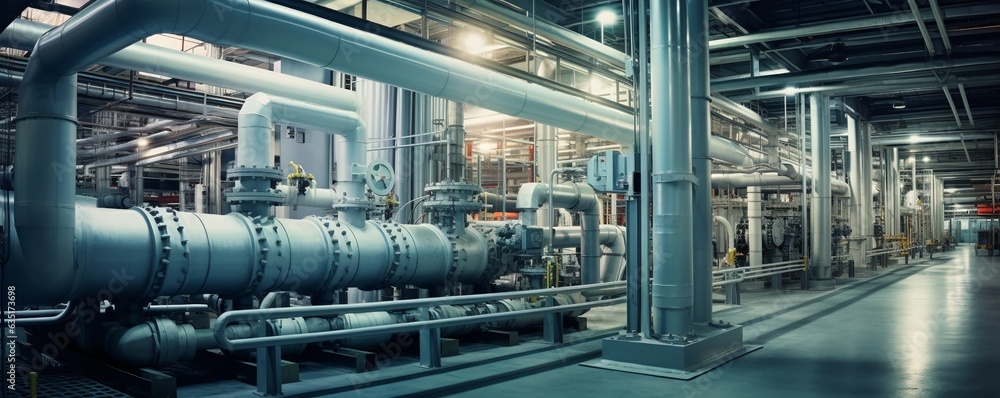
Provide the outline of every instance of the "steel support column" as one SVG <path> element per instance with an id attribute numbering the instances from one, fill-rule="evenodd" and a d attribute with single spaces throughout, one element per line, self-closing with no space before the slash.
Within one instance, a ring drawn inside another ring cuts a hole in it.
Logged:
<path id="1" fill-rule="evenodd" d="M 831 245 L 832 237 L 831 215 L 832 211 L 830 178 L 831 170 L 830 129 L 830 116 L 829 97 L 824 94 L 812 94 L 810 98 L 810 114 L 813 168 L 812 223 L 811 253 L 809 264 L 810 277 L 809 288 L 814 289 L 831 288 L 833 285 L 831 263 L 832 249 Z"/>
<path id="2" fill-rule="evenodd" d="M 691 101 L 691 140 L 692 162 L 695 177 L 699 182 L 694 188 L 693 219 L 694 271 L 693 269 L 694 296 L 692 313 L 694 323 L 704 323 L 712 320 L 712 261 L 713 257 L 712 238 L 713 218 L 711 204 L 712 189 L 710 184 L 712 161 L 709 148 L 711 132 L 711 114 L 709 80 L 709 56 L 708 45 L 709 39 L 707 2 L 702 1 L 689 1 L 688 6 Z"/>
<path id="3" fill-rule="evenodd" d="M 693 263 L 692 214 L 694 177 L 692 173 L 689 75 L 688 62 L 686 2 L 678 0 L 650 2 L 650 15 L 651 103 L 653 107 L 652 135 L 653 139 L 653 275 L 652 302 L 655 332 L 663 336 L 683 336 L 691 333 L 693 297 L 692 291 Z"/>

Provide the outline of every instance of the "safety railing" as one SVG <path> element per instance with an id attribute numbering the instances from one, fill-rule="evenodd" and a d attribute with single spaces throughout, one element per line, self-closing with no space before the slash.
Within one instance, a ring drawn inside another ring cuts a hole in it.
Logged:
<path id="1" fill-rule="evenodd" d="M 768 276 L 778 275 L 789 272 L 802 271 L 805 269 L 805 263 L 801 260 L 764 264 L 756 266 L 733 268 L 717 270 L 713 271 L 713 286 L 722 286 L 739 283 L 749 279 Z"/>
<path id="2" fill-rule="evenodd" d="M 536 290 L 461 296 L 340 305 L 327 305 L 228 311 L 220 316 L 213 327 L 215 338 L 221 348 L 229 350 L 257 349 L 257 393 L 266 396 L 281 395 L 280 346 L 313 343 L 365 336 L 419 331 L 420 366 L 431 368 L 441 366 L 440 339 L 440 329 L 448 327 L 491 322 L 531 316 L 543 316 L 543 340 L 550 343 L 563 343 L 562 313 L 624 303 L 627 298 L 621 297 L 563 305 L 557 305 L 555 295 L 591 292 L 600 292 L 604 294 L 624 294 L 625 281 Z M 418 310 L 417 321 L 387 325 L 328 331 L 285 335 L 278 335 L 274 322 L 267 322 L 275 319 L 301 317 L 327 317 L 355 313 L 407 310 Z M 443 305 L 460 305 L 530 297 L 544 297 L 544 306 L 531 309 L 439 319 L 431 319 L 431 309 Z M 256 337 L 231 340 L 225 333 L 227 326 L 239 322 L 250 323 L 256 333 Z"/>

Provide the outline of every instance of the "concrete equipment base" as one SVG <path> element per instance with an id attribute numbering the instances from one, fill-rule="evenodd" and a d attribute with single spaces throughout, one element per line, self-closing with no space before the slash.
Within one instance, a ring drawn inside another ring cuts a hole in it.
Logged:
<path id="1" fill-rule="evenodd" d="M 836 285 L 836 280 L 834 279 L 817 280 L 813 279 L 809 279 L 808 284 L 808 290 L 833 290 Z"/>
<path id="2" fill-rule="evenodd" d="M 734 359 L 760 348 L 760 346 L 744 346 L 743 341 L 743 330 L 741 325 L 730 325 L 723 327 L 696 324 L 694 330 L 698 337 L 692 341 L 664 341 L 653 339 L 647 339 L 635 334 L 624 334 L 604 339 L 602 359 L 582 363 L 585 366 L 683 380 L 690 380 Z"/>

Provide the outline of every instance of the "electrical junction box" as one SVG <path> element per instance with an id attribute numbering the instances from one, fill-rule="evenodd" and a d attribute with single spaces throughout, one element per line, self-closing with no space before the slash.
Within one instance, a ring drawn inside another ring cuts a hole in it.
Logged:
<path id="1" fill-rule="evenodd" d="M 544 245 L 544 228 L 535 226 L 522 226 L 521 241 L 521 250 L 527 252 L 540 252 Z"/>
<path id="2" fill-rule="evenodd" d="M 630 192 L 631 176 L 633 172 L 633 160 L 631 156 L 626 156 L 617 151 L 605 151 L 596 155 L 589 160 L 587 164 L 587 182 L 596 190 L 603 193 L 615 193 L 626 194 Z"/>

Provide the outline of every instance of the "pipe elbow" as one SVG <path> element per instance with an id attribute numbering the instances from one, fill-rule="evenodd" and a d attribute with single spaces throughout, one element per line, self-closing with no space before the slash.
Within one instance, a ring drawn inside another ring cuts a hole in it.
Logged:
<path id="1" fill-rule="evenodd" d="M 588 215 L 600 215 L 600 200 L 598 199 L 596 191 L 588 184 L 582 183 L 568 183 L 576 190 L 578 198 L 576 204 L 567 209 L 571 211 L 582 212 Z"/>
<path id="2" fill-rule="evenodd" d="M 517 209 L 520 211 L 525 211 L 536 210 L 544 204 L 548 199 L 548 184 L 540 183 L 530 183 L 522 185 L 517 194 Z"/>

